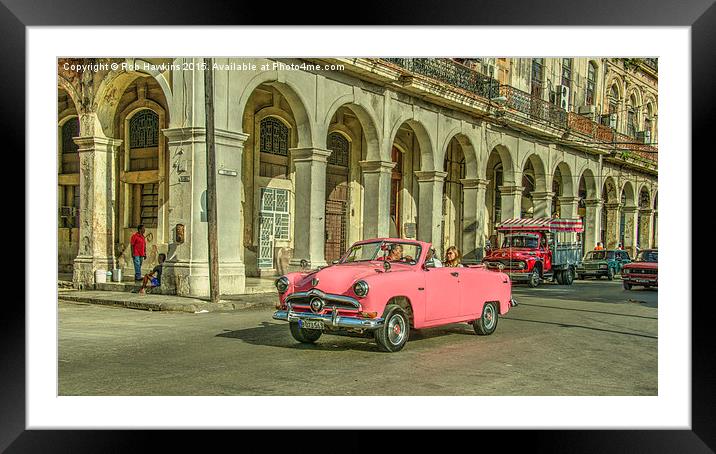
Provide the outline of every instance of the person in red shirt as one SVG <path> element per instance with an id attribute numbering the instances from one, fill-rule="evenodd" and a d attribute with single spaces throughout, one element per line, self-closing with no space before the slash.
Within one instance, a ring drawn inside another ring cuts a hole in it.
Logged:
<path id="1" fill-rule="evenodd" d="M 135 272 L 135 281 L 139 281 L 143 279 L 141 268 L 143 260 L 146 259 L 146 241 L 144 236 L 145 228 L 141 223 L 137 228 L 137 232 L 133 234 L 130 240 L 130 244 Z"/>

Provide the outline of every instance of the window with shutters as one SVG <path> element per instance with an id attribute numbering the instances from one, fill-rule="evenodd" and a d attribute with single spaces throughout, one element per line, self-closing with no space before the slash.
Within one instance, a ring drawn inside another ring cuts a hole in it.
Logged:
<path id="1" fill-rule="evenodd" d="M 272 117 L 268 117 L 261 120 L 259 129 L 260 143 L 260 167 L 259 172 L 260 176 L 273 178 L 276 177 L 286 177 L 288 172 L 288 163 L 289 129 L 283 122 L 276 118 Z"/>
<path id="2" fill-rule="evenodd" d="M 531 94 L 536 97 L 541 99 L 543 94 L 542 90 L 544 77 L 544 59 L 540 58 L 536 59 L 532 59 L 531 86 Z"/>
<path id="3" fill-rule="evenodd" d="M 129 123 L 129 171 L 155 170 L 158 169 L 159 118 L 158 114 L 149 109 L 144 109 L 135 114 L 131 119 Z"/>
<path id="4" fill-rule="evenodd" d="M 586 90 L 586 105 L 594 105 L 594 96 L 596 81 L 596 66 L 594 62 L 590 62 L 588 66 L 588 70 Z"/>
<path id="5" fill-rule="evenodd" d="M 273 227 L 273 231 L 269 233 L 275 238 L 273 239 L 284 240 L 289 240 L 289 232 L 290 220 L 289 209 L 288 190 L 284 189 L 268 188 L 261 188 L 260 215 L 261 218 L 270 218 L 274 221 L 270 223 Z"/>
<path id="6" fill-rule="evenodd" d="M 328 163 L 339 166 L 348 167 L 349 161 L 349 142 L 341 133 L 334 132 L 329 135 L 328 140 L 328 147 L 332 154 L 328 157 Z"/>

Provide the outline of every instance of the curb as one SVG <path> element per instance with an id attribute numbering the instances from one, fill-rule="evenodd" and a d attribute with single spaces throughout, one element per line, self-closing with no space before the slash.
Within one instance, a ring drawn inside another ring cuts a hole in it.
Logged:
<path id="1" fill-rule="evenodd" d="M 245 301 L 231 301 L 223 300 L 215 304 L 199 300 L 187 298 L 187 302 L 149 300 L 141 301 L 145 297 L 151 297 L 151 294 L 147 295 L 135 295 L 130 299 L 119 300 L 110 295 L 101 297 L 92 295 L 83 295 L 71 294 L 74 292 L 58 292 L 58 299 L 67 301 L 121 307 L 149 311 L 172 311 L 193 313 L 241 310 L 252 308 L 275 308 L 273 303 Z"/>

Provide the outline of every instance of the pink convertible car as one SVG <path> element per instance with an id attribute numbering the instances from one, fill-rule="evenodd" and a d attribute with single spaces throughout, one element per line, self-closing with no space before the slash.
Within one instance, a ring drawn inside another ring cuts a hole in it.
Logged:
<path id="1" fill-rule="evenodd" d="M 517 304 L 512 297 L 510 279 L 505 273 L 485 269 L 482 265 L 459 267 L 443 267 L 433 255 L 430 243 L 402 239 L 380 238 L 361 241 L 354 244 L 342 258 L 333 264 L 318 270 L 290 273 L 276 280 L 280 301 L 272 318 L 289 322 L 290 332 L 298 342 L 313 343 L 324 333 L 329 334 L 374 337 L 381 351 L 396 352 L 403 348 L 409 337 L 410 330 L 463 322 L 471 323 L 479 336 L 493 334 L 500 316 Z"/>

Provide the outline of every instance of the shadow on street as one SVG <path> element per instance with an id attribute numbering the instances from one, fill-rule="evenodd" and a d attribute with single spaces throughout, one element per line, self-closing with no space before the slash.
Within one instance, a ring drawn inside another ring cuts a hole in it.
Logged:
<path id="1" fill-rule="evenodd" d="M 250 344 L 299 350 L 340 351 L 352 350 L 361 351 L 378 351 L 378 347 L 372 337 L 364 337 L 359 335 L 351 336 L 344 336 L 325 334 L 314 344 L 306 344 L 293 340 L 287 323 L 261 322 L 261 326 L 238 330 L 228 330 L 215 336 L 217 337 L 238 339 Z M 440 327 L 417 330 L 411 329 L 408 342 L 412 343 L 455 334 L 476 336 L 472 326 L 465 324 L 453 324 Z"/>

